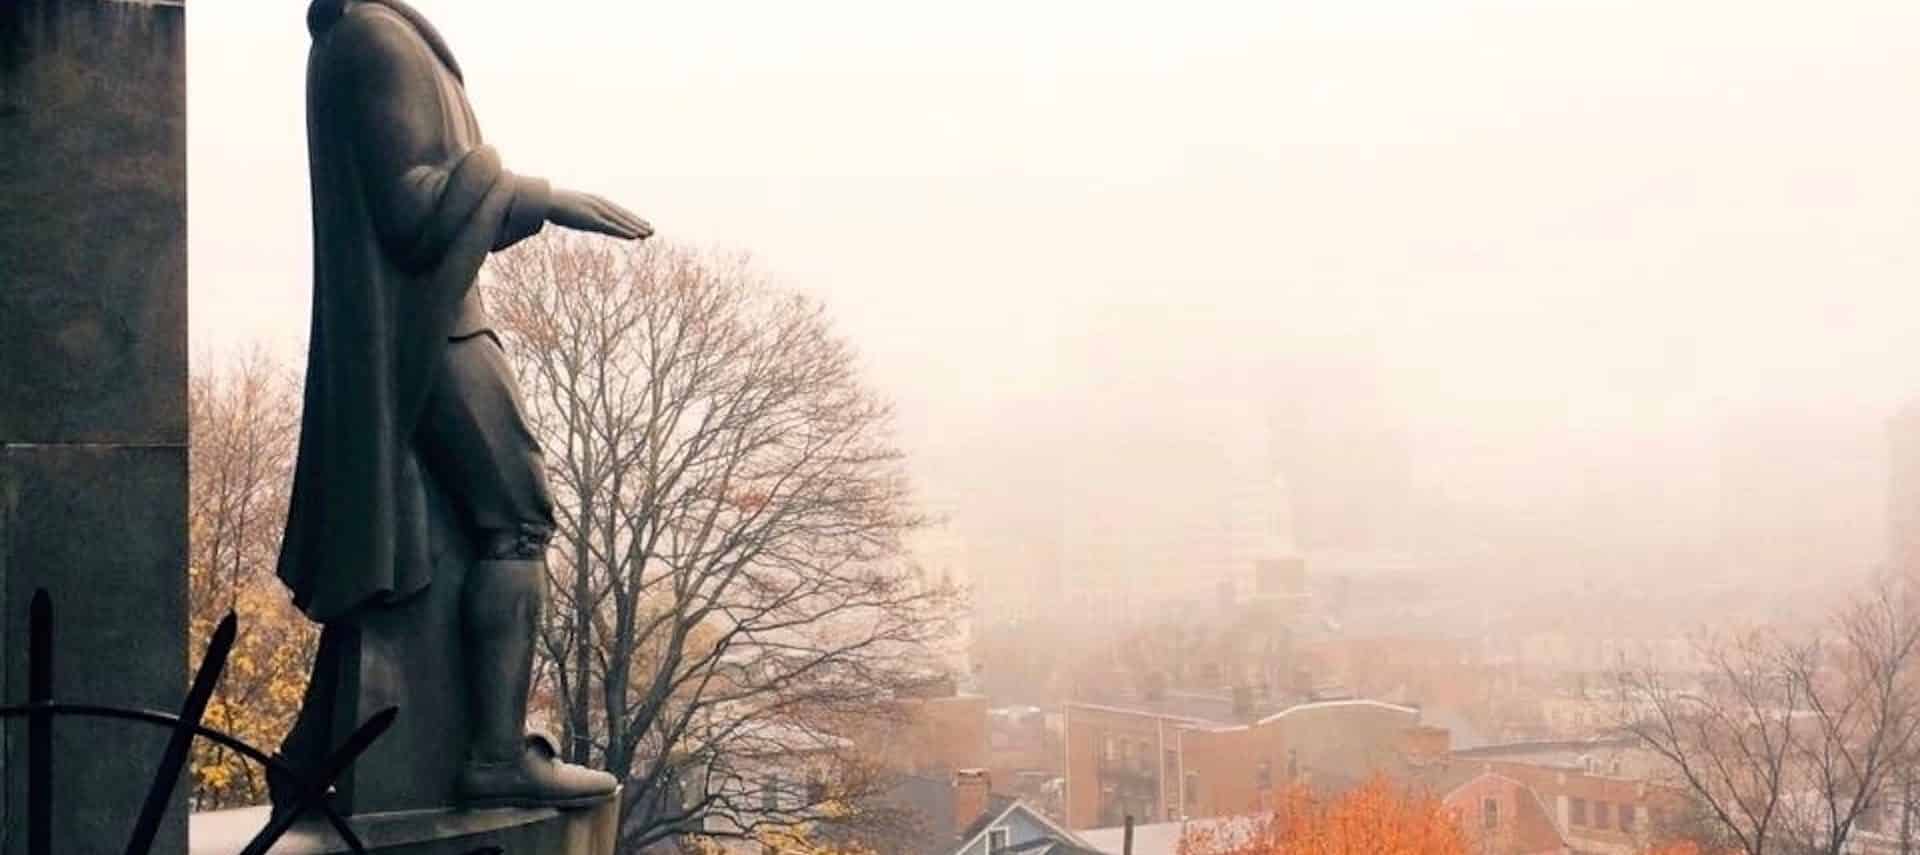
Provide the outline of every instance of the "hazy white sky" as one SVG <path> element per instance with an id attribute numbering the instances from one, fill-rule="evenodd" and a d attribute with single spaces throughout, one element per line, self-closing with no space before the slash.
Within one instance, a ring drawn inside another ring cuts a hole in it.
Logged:
<path id="1" fill-rule="evenodd" d="M 1484 2 L 809 2 L 418 2 L 461 58 L 482 127 L 512 168 L 622 200 L 672 239 L 750 249 L 785 282 L 823 297 L 901 412 L 906 438 L 938 491 L 1035 413 L 1126 420 L 1127 384 L 1088 378 L 1130 364 L 1189 378 L 1152 410 L 1259 392 L 1265 364 L 1305 353 L 1372 353 L 1387 396 L 1427 451 L 1422 466 L 1452 492 L 1509 489 L 1513 503 L 1550 489 L 1526 478 L 1571 453 L 1588 469 L 1699 456 L 1729 411 L 1820 408 L 1866 425 L 1919 388 L 1920 119 L 1911 104 L 1920 72 L 1920 3 L 1663 0 Z M 294 356 L 306 330 L 310 272 L 303 116 L 304 2 L 195 0 L 188 18 L 192 331 L 201 354 L 264 340 Z"/>

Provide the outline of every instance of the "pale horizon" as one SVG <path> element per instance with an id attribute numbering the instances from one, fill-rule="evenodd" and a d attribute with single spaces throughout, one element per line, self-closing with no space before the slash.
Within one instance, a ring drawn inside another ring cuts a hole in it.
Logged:
<path id="1" fill-rule="evenodd" d="M 1627 564 L 1721 548 L 1728 448 L 1803 449 L 1781 482 L 1828 492 L 1772 501 L 1770 512 L 1817 528 L 1837 573 L 1880 558 L 1886 418 L 1920 390 L 1914 223 L 1920 222 L 1920 125 L 1901 100 L 1920 65 L 1910 46 L 1920 8 L 1892 2 L 1773 8 L 1731 3 L 1205 3 L 1184 5 L 989 2 L 936 9 L 874 2 L 517 5 L 417 0 L 459 56 L 482 127 L 511 168 L 616 199 L 652 221 L 663 239 L 749 251 L 778 282 L 823 299 L 880 392 L 898 403 L 901 436 L 929 504 L 948 511 L 986 565 L 1019 561 L 1021 531 L 1059 502 L 1016 486 L 1057 449 L 1075 449 L 1092 494 L 1193 492 L 1210 453 L 1151 444 L 1161 434 L 1249 447 L 1260 439 L 1219 422 L 1302 404 L 1324 453 L 1341 447 L 1340 425 L 1383 424 L 1407 437 L 1417 514 L 1434 502 L 1547 539 L 1612 543 Z M 306 334 L 310 271 L 303 105 L 304 4 L 197 0 L 188 18 L 191 330 L 196 358 L 260 343 L 296 362 Z M 1144 482 L 1133 464 L 1139 445 L 1169 449 Z M 1135 524 L 1169 525 L 1148 501 Z"/>

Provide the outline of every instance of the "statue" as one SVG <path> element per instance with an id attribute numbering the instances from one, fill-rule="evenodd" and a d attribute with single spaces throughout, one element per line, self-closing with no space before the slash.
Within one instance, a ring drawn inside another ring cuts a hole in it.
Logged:
<path id="1" fill-rule="evenodd" d="M 301 610 L 324 626 L 312 684 L 280 756 L 297 769 L 312 769 L 376 703 L 393 701 L 412 728 L 375 745 L 389 765 L 366 776 L 346 812 L 444 806 L 582 806 L 616 791 L 614 776 L 561 762 L 550 738 L 525 734 L 532 656 L 547 581 L 544 555 L 555 524 L 540 448 L 525 420 L 516 385 L 474 284 L 484 257 L 537 233 L 545 223 L 637 241 L 652 235 L 649 224 L 614 203 L 504 170 L 496 151 L 483 144 L 457 62 L 432 25 L 401 0 L 313 0 L 306 17 L 311 36 L 307 90 L 315 271 L 311 340 L 297 465 L 279 572 Z M 269 781 L 278 809 L 287 808 L 290 781 Z"/>

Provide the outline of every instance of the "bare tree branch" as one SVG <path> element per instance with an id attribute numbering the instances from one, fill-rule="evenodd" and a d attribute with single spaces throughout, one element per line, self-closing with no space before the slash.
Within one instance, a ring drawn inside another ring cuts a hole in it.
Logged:
<path id="1" fill-rule="evenodd" d="M 632 849 L 688 832 L 741 836 L 823 822 L 855 823 L 879 778 L 854 751 L 848 735 L 894 711 L 887 699 L 932 677 L 933 647 L 951 631 L 954 592 L 924 583 L 908 567 L 902 538 L 922 525 L 890 430 L 892 411 L 863 385 L 852 350 L 832 333 L 821 305 L 763 282 L 745 259 L 650 242 L 630 248 L 568 236 L 530 240 L 494 261 L 486 294 L 509 342 L 560 501 L 553 604 L 541 644 L 541 704 L 556 714 L 571 761 L 603 763 L 626 782 L 622 840 Z"/>

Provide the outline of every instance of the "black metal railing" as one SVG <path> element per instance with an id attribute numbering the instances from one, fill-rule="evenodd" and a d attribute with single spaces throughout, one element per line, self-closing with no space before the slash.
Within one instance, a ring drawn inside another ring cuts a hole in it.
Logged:
<path id="1" fill-rule="evenodd" d="M 30 602 L 27 652 L 29 665 L 27 704 L 0 707 L 0 719 L 26 718 L 27 767 L 26 808 L 28 855 L 53 855 L 52 822 L 54 808 L 52 730 L 53 719 L 63 716 L 112 719 L 163 726 L 172 733 L 126 847 L 126 855 L 148 855 L 196 738 L 213 741 L 298 784 L 293 805 L 273 813 L 270 820 L 241 851 L 241 855 L 262 855 L 290 829 L 296 819 L 308 810 L 317 811 L 355 854 L 365 855 L 366 848 L 346 821 L 329 806 L 326 796 L 334 781 L 393 724 L 398 708 L 388 707 L 369 718 L 310 776 L 234 736 L 200 723 L 223 672 L 237 633 L 237 618 L 230 611 L 215 630 L 180 711 L 176 714 L 145 709 L 59 702 L 54 696 L 52 604 L 45 590 L 38 590 Z M 470 855 L 500 854 L 499 848 L 477 850 Z"/>

